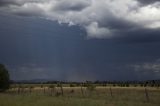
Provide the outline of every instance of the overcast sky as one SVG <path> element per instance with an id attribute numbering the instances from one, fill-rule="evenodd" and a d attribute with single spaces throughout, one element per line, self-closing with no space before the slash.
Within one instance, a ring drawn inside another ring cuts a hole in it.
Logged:
<path id="1" fill-rule="evenodd" d="M 12 80 L 48 79 L 72 81 L 99 80 L 135 80 L 160 79 L 160 0 L 0 0 L 0 63 L 5 64 L 9 71 Z"/>

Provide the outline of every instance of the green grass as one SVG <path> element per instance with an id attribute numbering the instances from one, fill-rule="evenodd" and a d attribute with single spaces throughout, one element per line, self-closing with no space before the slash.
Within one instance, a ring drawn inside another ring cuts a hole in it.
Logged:
<path id="1" fill-rule="evenodd" d="M 81 94 L 80 89 L 81 88 L 76 88 L 72 87 L 74 88 L 64 88 L 64 96 L 55 96 L 55 93 L 53 93 L 52 97 L 50 94 L 50 90 L 47 90 L 44 94 L 43 90 L 39 89 L 39 90 L 36 89 L 32 91 L 32 93 L 26 92 L 28 91 L 18 94 L 13 91 L 12 91 L 5 93 L 0 93 L 0 106 L 160 106 L 160 90 L 155 88 L 148 88 L 149 100 L 149 101 L 146 100 L 145 91 L 144 93 L 144 88 L 117 88 L 119 87 L 112 88 L 112 90 L 113 96 L 111 96 L 109 88 L 105 88 L 101 87 L 102 88 L 97 88 L 93 91 L 91 92 L 84 89 L 84 96 Z M 58 87 L 55 91 L 55 92 L 59 91 Z M 71 90 L 74 90 L 74 92 L 70 93 Z"/>

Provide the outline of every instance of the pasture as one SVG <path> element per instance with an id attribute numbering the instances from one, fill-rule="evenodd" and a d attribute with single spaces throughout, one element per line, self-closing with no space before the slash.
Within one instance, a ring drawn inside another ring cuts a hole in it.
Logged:
<path id="1" fill-rule="evenodd" d="M 148 88 L 142 87 L 97 87 L 93 89 L 89 89 L 86 87 L 55 87 L 37 86 L 38 87 L 34 86 L 35 87 L 30 87 L 12 88 L 6 92 L 4 93 L 0 93 L 0 106 L 159 106 L 160 104 L 160 89 L 155 87 L 146 87 Z"/>

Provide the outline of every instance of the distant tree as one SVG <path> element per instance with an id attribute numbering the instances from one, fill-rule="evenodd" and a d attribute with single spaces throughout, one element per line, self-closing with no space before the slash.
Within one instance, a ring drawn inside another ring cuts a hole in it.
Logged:
<path id="1" fill-rule="evenodd" d="M 75 87 L 75 85 L 71 83 L 70 86 L 71 87 Z"/>
<path id="2" fill-rule="evenodd" d="M 9 75 L 8 71 L 3 64 L 0 64 L 0 92 L 4 91 L 10 88 L 9 87 L 10 81 L 9 83 L 10 79 L 9 81 Z"/>

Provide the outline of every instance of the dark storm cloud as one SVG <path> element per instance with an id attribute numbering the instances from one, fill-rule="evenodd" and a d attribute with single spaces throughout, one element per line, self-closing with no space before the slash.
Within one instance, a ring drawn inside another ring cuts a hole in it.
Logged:
<path id="1" fill-rule="evenodd" d="M 11 4 L 13 5 L 17 5 L 20 4 L 13 0 L 0 0 L 0 6 L 4 6 L 11 5 Z"/>
<path id="2" fill-rule="evenodd" d="M 129 43 L 155 43 L 160 41 L 160 37 L 159 34 L 160 36 L 160 31 L 159 29 L 155 29 L 141 28 L 142 29 L 138 29 L 123 31 L 122 30 L 117 32 L 116 31 L 117 37 L 113 38 L 115 41 Z"/>
<path id="3" fill-rule="evenodd" d="M 10 5 L 21 6 L 27 3 L 42 3 L 45 1 L 43 0 L 0 0 L 0 6 L 9 6 Z M 48 1 L 50 0 L 45 0 Z"/>
<path id="4" fill-rule="evenodd" d="M 11 6 L 5 6 L 2 8 L 0 8 L 1 11 L 22 16 L 31 16 L 38 17 L 51 20 L 53 21 L 57 21 L 60 23 L 64 23 L 69 25 L 69 26 L 73 25 L 77 25 L 85 29 L 88 36 L 88 38 L 101 38 L 99 39 L 116 37 L 118 32 L 119 33 L 127 32 L 130 30 L 137 32 L 136 31 L 135 29 L 141 28 L 139 29 L 147 28 L 150 30 L 160 28 L 159 17 L 160 19 L 160 11 L 159 4 L 155 5 L 152 3 L 157 1 L 153 0 L 150 1 L 148 0 L 143 0 L 139 1 L 135 0 L 103 0 L 99 1 L 93 0 L 28 0 L 30 1 L 23 0 L 4 1 L 4 0 L 0 2 L 2 3 L 0 4 L 5 5 L 9 4 Z M 140 3 L 151 3 L 151 6 L 140 6 Z M 15 6 L 12 6 L 16 4 L 20 4 Z M 149 17 L 152 16 L 154 17 Z"/>
<path id="5" fill-rule="evenodd" d="M 7 1 L 1 0 L 0 15 L 0 46 L 1 50 L 0 55 L 0 63 L 6 64 L 10 71 L 12 79 L 28 79 L 45 78 L 61 80 L 74 80 L 78 81 L 83 80 L 123 80 L 130 79 L 128 80 L 145 79 L 155 79 L 160 77 L 159 73 L 159 63 L 155 62 L 156 60 L 160 59 L 160 49 L 159 51 L 160 43 L 160 25 L 159 21 L 160 17 L 160 12 L 159 4 L 153 5 L 153 3 L 149 5 L 140 6 L 140 2 L 136 0 L 35 0 L 31 1 L 25 0 L 13 0 Z"/>
<path id="6" fill-rule="evenodd" d="M 142 27 L 141 26 L 127 20 L 125 20 L 121 18 L 116 17 L 111 13 L 109 14 L 108 14 L 104 17 L 107 17 L 98 21 L 99 25 L 99 27 L 105 28 L 103 27 L 105 27 L 111 30 L 113 30 L 113 31 L 116 36 L 116 32 L 119 33 L 127 32 L 133 29 L 137 29 Z"/>
<path id="7" fill-rule="evenodd" d="M 160 2 L 159 0 L 136 0 L 145 5 L 152 4 L 158 2 Z"/>
<path id="8" fill-rule="evenodd" d="M 103 40 L 95 39 L 85 40 L 83 36 L 78 35 L 84 32 L 75 26 L 70 27 L 57 24 L 57 23 L 41 19 L 33 18 L 25 18 L 10 16 L 2 16 L 1 14 L 0 21 L 0 47 L 2 52 L 0 52 L 0 63 L 6 64 L 9 71 L 12 79 L 17 80 L 45 79 L 62 80 L 76 81 L 95 80 L 139 80 L 159 78 L 158 71 L 159 66 L 156 66 L 156 69 L 154 67 L 153 61 L 160 57 L 159 55 L 160 53 L 159 49 L 160 43 L 131 43 L 129 44 L 116 42 L 112 39 L 107 39 Z M 148 66 L 149 72 L 148 69 L 145 73 L 146 65 L 150 65 Z M 137 66 L 141 68 L 136 69 Z M 155 70 L 152 71 L 152 67 Z"/>
<path id="9" fill-rule="evenodd" d="M 25 0 L 27 1 L 23 0 L 0 0 L 0 6 L 4 6 L 13 5 L 20 6 L 26 3 L 34 2 L 34 0 Z"/>

